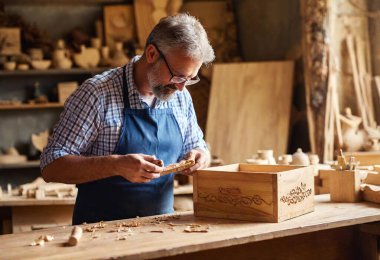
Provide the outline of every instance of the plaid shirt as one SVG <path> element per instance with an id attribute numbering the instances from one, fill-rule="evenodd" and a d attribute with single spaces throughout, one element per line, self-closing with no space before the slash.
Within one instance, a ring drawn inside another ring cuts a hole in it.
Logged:
<path id="1" fill-rule="evenodd" d="M 99 156 L 111 155 L 115 151 L 124 117 L 123 113 L 124 109 L 123 94 L 122 90 L 123 84 L 123 68 L 119 67 L 106 71 L 87 80 L 69 97 L 65 103 L 64 110 L 49 139 L 48 145 L 44 150 L 41 156 L 41 169 L 55 160 L 66 155 Z M 203 134 L 197 123 L 196 117 L 190 94 L 186 88 L 182 91 L 176 91 L 172 99 L 166 102 L 157 100 L 154 109 L 167 108 L 172 108 L 182 134 L 183 144 L 183 156 L 192 149 L 196 148 L 207 149 L 206 145 L 203 139 Z M 142 99 L 136 88 L 133 78 L 133 65 L 140 57 L 136 56 L 127 64 L 126 71 L 127 82 L 130 105 L 131 109 L 141 109 L 149 107 Z"/>

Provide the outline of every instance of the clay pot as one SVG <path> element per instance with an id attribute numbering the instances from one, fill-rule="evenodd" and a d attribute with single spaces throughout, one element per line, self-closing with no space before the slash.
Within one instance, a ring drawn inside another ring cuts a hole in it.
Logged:
<path id="1" fill-rule="evenodd" d="M 70 69 L 72 66 L 72 61 L 68 58 L 67 51 L 63 49 L 56 49 L 53 53 L 53 65 L 55 68 L 62 69 Z"/>
<path id="2" fill-rule="evenodd" d="M 344 150 L 349 152 L 353 152 L 361 150 L 365 141 L 366 134 L 363 130 L 359 130 L 356 128 L 347 128 L 343 133 L 342 137 L 343 137 Z"/>
<path id="3" fill-rule="evenodd" d="M 52 60 L 32 60 L 31 64 L 34 69 L 39 70 L 45 70 L 49 68 L 52 62 L 50 61 Z"/>
<path id="4" fill-rule="evenodd" d="M 287 165 L 291 164 L 292 160 L 292 155 L 290 154 L 286 154 L 279 156 L 278 160 L 278 164 L 283 165 Z"/>
<path id="5" fill-rule="evenodd" d="M 20 70 L 24 71 L 29 70 L 29 65 L 25 63 L 22 63 L 17 65 L 17 69 Z"/>
<path id="6" fill-rule="evenodd" d="M 292 156 L 292 164 L 295 165 L 303 165 L 307 166 L 310 165 L 309 157 L 304 153 L 303 153 L 301 148 L 298 148 L 296 154 L 295 152 Z"/>
<path id="7" fill-rule="evenodd" d="M 81 45 L 81 52 L 77 54 L 74 54 L 74 60 L 76 65 L 81 68 L 94 68 L 98 65 L 100 60 L 100 56 L 99 51 L 95 48 L 87 48 L 83 45 Z"/>
<path id="8" fill-rule="evenodd" d="M 16 65 L 17 65 L 15 61 L 8 61 L 10 62 L 6 62 L 2 65 L 4 66 L 4 70 L 8 71 L 12 71 L 16 69 Z"/>
<path id="9" fill-rule="evenodd" d="M 116 42 L 115 45 L 115 51 L 110 62 L 110 65 L 113 67 L 119 67 L 124 65 L 129 61 L 128 57 L 124 54 L 122 42 Z"/>
<path id="10" fill-rule="evenodd" d="M 99 50 L 101 49 L 102 45 L 101 39 L 99 38 L 91 38 L 91 47 L 95 48 Z"/>
<path id="11" fill-rule="evenodd" d="M 111 62 L 110 56 L 109 53 L 110 53 L 109 51 L 109 47 L 107 46 L 103 46 L 100 51 L 101 53 L 101 59 L 99 64 L 101 67 L 105 67 L 110 66 Z"/>
<path id="12" fill-rule="evenodd" d="M 309 154 L 308 156 L 310 164 L 313 165 L 317 165 L 319 162 L 319 156 L 316 154 Z"/>
<path id="13" fill-rule="evenodd" d="M 258 150 L 257 153 L 259 159 L 263 160 L 267 160 L 268 164 L 274 165 L 275 164 L 276 164 L 275 158 L 273 156 L 273 150 Z"/>
<path id="14" fill-rule="evenodd" d="M 345 115 L 340 115 L 340 120 L 342 124 L 342 133 L 344 148 L 346 151 L 353 152 L 361 150 L 364 144 L 366 135 L 364 131 L 363 130 L 359 130 L 359 126 L 362 120 L 361 118 L 356 116 L 352 115 L 351 110 L 349 107 L 345 108 Z"/>

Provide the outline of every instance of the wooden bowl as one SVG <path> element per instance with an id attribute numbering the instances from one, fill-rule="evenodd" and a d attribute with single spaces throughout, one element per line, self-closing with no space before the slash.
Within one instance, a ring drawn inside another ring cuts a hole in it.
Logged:
<path id="1" fill-rule="evenodd" d="M 35 69 L 40 70 L 44 70 L 48 69 L 51 65 L 51 60 L 33 60 L 31 63 L 32 67 Z"/>

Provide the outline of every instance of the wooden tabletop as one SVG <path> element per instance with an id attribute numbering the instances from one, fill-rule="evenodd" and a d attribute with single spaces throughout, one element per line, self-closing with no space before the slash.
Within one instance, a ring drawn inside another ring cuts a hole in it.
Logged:
<path id="1" fill-rule="evenodd" d="M 84 232 L 83 236 L 78 245 L 74 247 L 65 246 L 71 231 L 72 227 L 68 226 L 24 233 L 0 236 L 0 259 L 93 259 L 117 257 L 148 258 L 154 258 L 223 247 L 311 232 L 371 222 L 380 221 L 380 205 L 371 203 L 333 203 L 329 201 L 329 195 L 316 196 L 316 204 L 314 212 L 280 223 L 257 223 L 208 218 L 197 218 L 193 216 L 192 212 L 175 215 L 143 218 L 121 221 L 105 222 L 106 226 L 93 232 Z M 56 238 L 50 242 L 46 242 L 44 246 L 28 246 L 33 241 L 41 235 L 52 235 Z M 204 233 L 186 233 L 184 229 L 188 229 L 191 224 L 197 229 L 209 231 Z M 138 224 L 138 227 L 124 227 L 117 232 L 118 226 L 123 223 L 129 225 Z M 93 225 L 81 225 L 84 229 Z M 125 240 L 118 240 L 118 238 L 125 238 Z"/>

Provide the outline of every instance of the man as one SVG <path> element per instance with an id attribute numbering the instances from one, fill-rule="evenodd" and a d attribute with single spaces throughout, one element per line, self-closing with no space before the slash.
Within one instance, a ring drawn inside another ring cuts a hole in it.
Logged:
<path id="1" fill-rule="evenodd" d="M 147 40 L 143 55 L 134 57 L 127 65 L 107 71 L 84 82 L 81 86 L 67 101 L 63 112 L 41 157 L 41 166 L 43 178 L 49 182 L 59 182 L 77 184 L 78 193 L 73 216 L 73 224 L 87 223 L 168 213 L 173 212 L 173 174 L 159 177 L 163 168 L 156 164 L 157 159 L 163 160 L 165 166 L 185 159 L 192 159 L 196 164 L 182 173 L 191 175 L 195 170 L 206 167 L 208 163 L 207 148 L 201 131 L 197 123 L 190 94 L 185 87 L 200 81 L 197 75 L 202 64 L 207 64 L 214 60 L 215 56 L 204 29 L 196 19 L 186 14 L 180 14 L 175 16 L 164 18 L 155 26 Z"/>

